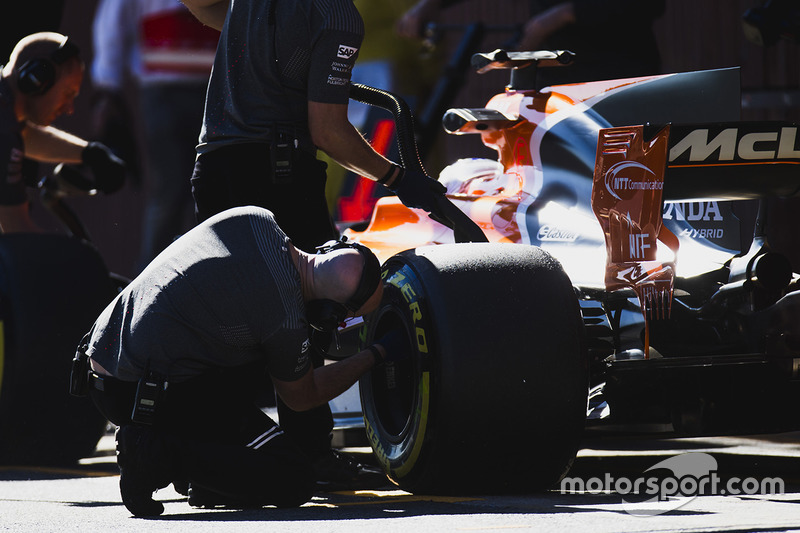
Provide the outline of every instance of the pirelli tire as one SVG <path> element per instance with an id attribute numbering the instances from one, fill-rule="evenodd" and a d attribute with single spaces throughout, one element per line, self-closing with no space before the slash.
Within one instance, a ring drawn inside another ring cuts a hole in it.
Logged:
<path id="1" fill-rule="evenodd" d="M 558 262 L 539 247 L 512 244 L 456 244 L 425 247 L 396 254 L 384 264 L 385 291 L 381 305 L 367 324 L 365 342 L 372 342 L 393 327 L 406 331 L 410 356 L 406 361 L 378 366 L 360 380 L 360 390 L 367 434 L 376 456 L 389 477 L 403 489 L 412 492 L 437 494 L 523 492 L 543 490 L 556 484 L 568 470 L 575 458 L 585 421 L 587 396 L 587 370 L 581 313 L 571 283 Z"/>

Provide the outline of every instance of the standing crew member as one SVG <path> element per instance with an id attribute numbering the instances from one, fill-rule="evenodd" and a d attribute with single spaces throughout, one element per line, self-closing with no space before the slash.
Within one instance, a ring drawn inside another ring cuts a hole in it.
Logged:
<path id="1" fill-rule="evenodd" d="M 199 221 L 232 206 L 253 204 L 272 209 L 280 225 L 298 247 L 307 251 L 336 236 L 325 200 L 325 163 L 316 159 L 317 148 L 349 170 L 388 185 L 406 205 L 431 210 L 434 194 L 444 192 L 444 187 L 424 174 L 400 168 L 377 153 L 352 125 L 347 118 L 351 74 L 364 33 L 363 22 L 352 0 L 253 1 L 203 0 L 183 0 L 200 20 L 222 32 L 210 81 L 192 185 Z"/>

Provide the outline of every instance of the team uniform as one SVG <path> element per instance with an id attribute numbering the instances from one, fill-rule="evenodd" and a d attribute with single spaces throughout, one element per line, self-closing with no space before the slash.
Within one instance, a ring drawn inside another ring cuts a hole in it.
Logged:
<path id="1" fill-rule="evenodd" d="M 26 185 L 24 181 L 22 171 L 24 148 L 21 132 L 21 127 L 14 110 L 14 96 L 8 80 L 2 79 L 0 83 L 0 173 L 0 206 L 16 206 L 21 205 L 27 201 Z"/>
<path id="2" fill-rule="evenodd" d="M 194 175 L 192 180 L 198 220 L 233 206 L 253 204 L 268 208 L 298 248 L 308 251 L 336 236 L 325 198 L 326 164 L 318 160 L 308 127 L 308 101 L 339 104 L 348 104 L 350 77 L 364 33 L 363 20 L 351 0 L 305 0 L 292 2 L 277 0 L 272 2 L 232 1 L 222 32 L 209 86 Z"/>
<path id="3" fill-rule="evenodd" d="M 92 330 L 88 354 L 118 379 L 138 382 L 149 363 L 150 369 L 168 377 L 170 382 L 182 382 L 222 367 L 235 367 L 264 361 L 270 374 L 283 381 L 294 381 L 308 372 L 308 331 L 298 272 L 291 259 L 288 239 L 268 211 L 251 207 L 233 209 L 200 225 L 175 242 L 124 289 L 99 317 Z"/>
<path id="4" fill-rule="evenodd" d="M 148 455 L 168 459 L 158 466 L 163 486 L 178 479 L 226 496 L 259 503 L 296 504 L 309 496 L 313 481 L 309 460 L 279 426 L 260 410 L 254 400 L 270 376 L 287 381 L 297 380 L 310 370 L 308 332 L 298 273 L 289 253 L 290 242 L 269 211 L 255 207 L 243 207 L 215 216 L 188 232 L 159 255 L 100 315 L 88 335 L 86 353 L 112 376 L 93 375 L 90 394 L 103 415 L 120 427 L 131 425 L 137 383 L 145 374 L 168 384 L 151 421 L 159 436 L 157 451 Z"/>

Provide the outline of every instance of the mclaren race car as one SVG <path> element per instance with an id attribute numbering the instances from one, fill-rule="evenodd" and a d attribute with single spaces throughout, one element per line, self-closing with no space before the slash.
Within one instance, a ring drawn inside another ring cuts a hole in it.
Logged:
<path id="1" fill-rule="evenodd" d="M 616 432 L 685 436 L 778 432 L 800 428 L 797 408 L 800 371 L 800 297 L 798 277 L 788 259 L 770 248 L 765 222 L 770 199 L 796 196 L 800 190 L 800 144 L 796 123 L 740 122 L 739 71 L 735 68 L 586 83 L 533 89 L 534 70 L 571 62 L 567 51 L 510 53 L 501 50 L 472 57 L 476 70 L 509 69 L 512 83 L 482 108 L 450 109 L 443 118 L 444 128 L 453 135 L 477 135 L 498 154 L 496 160 L 464 159 L 447 166 L 438 178 L 448 189 L 442 209 L 430 214 L 403 206 L 395 197 L 380 198 L 366 226 L 346 232 L 379 254 L 387 289 L 382 304 L 359 333 L 366 344 L 394 327 L 406 332 L 409 360 L 377 368 L 361 380 L 359 388 L 368 440 L 388 475 L 404 490 L 431 493 L 526 491 L 551 487 L 568 471 L 586 434 Z M 408 120 L 401 101 L 383 92 L 356 86 L 352 98 L 392 110 L 398 120 Z M 420 165 L 412 148 L 401 149 L 405 165 Z M 411 126 L 399 124 L 399 140 L 408 146 Z"/>

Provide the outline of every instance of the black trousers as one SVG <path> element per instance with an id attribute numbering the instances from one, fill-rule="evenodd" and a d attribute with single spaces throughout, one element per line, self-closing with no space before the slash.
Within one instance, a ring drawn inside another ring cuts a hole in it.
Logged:
<path id="1" fill-rule="evenodd" d="M 261 143 L 243 143 L 220 148 L 199 156 L 196 162 L 192 179 L 192 188 L 198 222 L 222 211 L 236 206 L 255 205 L 272 210 L 278 224 L 287 234 L 295 246 L 312 254 L 316 247 L 338 236 L 327 207 L 325 191 L 327 165 L 308 152 L 298 149 L 293 150 L 291 173 L 288 178 L 273 179 L 270 145 Z M 303 412 L 292 411 L 277 397 L 277 405 L 280 424 L 307 454 L 312 456 L 324 453 L 330 449 L 330 434 L 333 428 L 333 418 L 328 404 Z M 325 363 L 321 355 L 312 356 L 313 365 L 317 367 Z"/>
<path id="2" fill-rule="evenodd" d="M 283 430 L 254 403 L 256 376 L 264 375 L 251 366 L 225 369 L 178 384 L 170 384 L 158 403 L 154 422 L 151 427 L 158 445 L 141 452 L 150 454 L 155 448 L 161 457 L 150 457 L 150 461 L 164 470 L 159 475 L 168 479 L 184 481 L 236 500 L 288 506 L 300 505 L 311 498 L 315 481 L 309 458 Z M 113 423 L 119 426 L 130 424 L 137 383 L 103 378 L 103 391 L 93 387 L 89 393 L 98 409 Z"/>
<path id="3" fill-rule="evenodd" d="M 329 212 L 325 195 L 327 165 L 308 152 L 300 149 L 293 149 L 289 176 L 274 177 L 269 145 L 262 143 L 243 143 L 220 148 L 199 156 L 196 162 L 192 179 L 192 191 L 195 201 L 195 212 L 198 222 L 227 209 L 238 206 L 255 205 L 269 209 L 275 215 L 277 223 L 290 238 L 295 246 L 309 253 L 314 253 L 316 247 L 338 236 Z"/>

